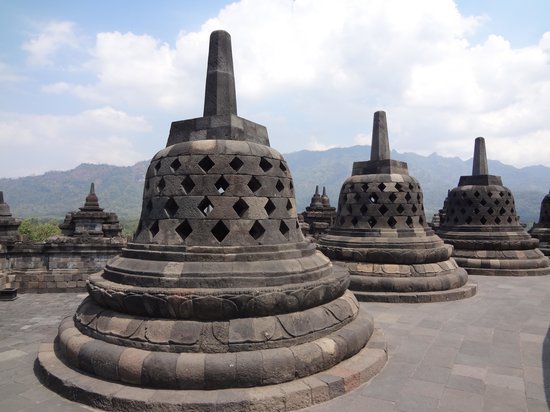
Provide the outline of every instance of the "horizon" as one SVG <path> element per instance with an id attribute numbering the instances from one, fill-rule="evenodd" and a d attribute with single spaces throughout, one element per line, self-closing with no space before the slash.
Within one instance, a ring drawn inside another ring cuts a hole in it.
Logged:
<path id="1" fill-rule="evenodd" d="M 5 46 L 0 54 L 0 87 L 4 98 L 0 104 L 0 177 L 13 178 L 69 170 L 83 163 L 128 166 L 149 158 L 164 147 L 171 122 L 202 115 L 208 36 L 213 29 L 226 29 L 232 36 L 239 116 L 267 126 L 272 146 L 282 153 L 369 144 L 374 111 L 387 111 L 391 147 L 399 152 L 471 160 L 474 137 L 485 136 L 490 159 L 519 168 L 538 165 L 550 167 L 550 121 L 544 108 L 550 106 L 550 58 L 550 8 L 545 0 L 530 0 L 528 8 L 512 2 L 461 0 L 431 0 L 412 5 L 408 0 L 342 2 L 299 0 L 178 2 L 161 0 L 149 8 L 126 0 L 114 3 L 99 0 L 91 4 L 64 0 L 51 4 L 33 0 L 3 4 L 0 29 Z"/>

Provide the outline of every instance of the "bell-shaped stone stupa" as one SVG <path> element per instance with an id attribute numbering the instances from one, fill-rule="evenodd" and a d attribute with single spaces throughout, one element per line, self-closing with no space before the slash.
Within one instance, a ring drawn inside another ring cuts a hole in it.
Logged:
<path id="1" fill-rule="evenodd" d="M 538 223 L 534 224 L 534 225 L 529 232 L 531 236 L 539 240 L 539 248 L 546 256 L 550 256 L 550 193 L 543 198 L 541 204 L 540 215 Z"/>
<path id="2" fill-rule="evenodd" d="M 19 225 L 22 224 L 20 220 L 13 217 L 11 213 L 10 208 L 8 204 L 4 202 L 4 197 L 2 191 L 0 191 L 0 244 L 6 244 L 15 242 L 20 240 L 20 236 L 18 232 Z"/>
<path id="3" fill-rule="evenodd" d="M 354 163 L 351 177 L 347 178 L 340 191 L 336 223 L 319 241 L 319 249 L 333 260 L 345 262 L 351 273 L 350 288 L 360 300 L 397 302 L 426 302 L 461 299 L 472 296 L 476 291 L 476 285 L 468 282 L 467 272 L 458 267 L 451 257 L 452 248 L 444 243 L 427 225 L 424 212 L 422 191 L 417 180 L 409 175 L 406 163 L 390 159 L 390 153 L 385 112 L 380 111 L 375 113 L 372 139 L 371 160 Z"/>
<path id="4" fill-rule="evenodd" d="M 267 410 L 287 410 L 302 407 L 342 394 L 334 385 L 371 376 L 383 365 L 386 357 L 371 318 L 361 310 L 352 293 L 347 290 L 350 275 L 342 268 L 336 268 L 302 236 L 298 222 L 291 174 L 281 154 L 270 147 L 266 128 L 237 116 L 230 35 L 223 31 L 214 31 L 210 38 L 204 117 L 172 123 L 167 147 L 154 156 L 146 174 L 142 211 L 134 242 L 108 263 L 104 271 L 89 278 L 88 295 L 74 316 L 61 322 L 56 348 L 43 348 L 38 357 L 47 382 L 63 393 L 85 392 L 79 399 L 96 406 L 118 409 L 127 408 L 197 410 L 263 408 Z M 59 385 L 64 363 L 85 374 Z"/>
<path id="5" fill-rule="evenodd" d="M 516 208 L 513 196 L 510 190 L 502 184 L 501 176 L 489 175 L 485 144 L 485 140 L 479 136 L 475 141 L 472 176 L 460 176 L 458 186 L 449 192 L 445 218 L 437 232 L 446 242 L 454 246 L 453 256 L 459 265 L 473 275 L 493 275 L 512 276 L 543 275 L 550 274 L 550 260 L 537 248 L 539 241 L 531 237 L 520 224 L 516 212 Z"/>
<path id="6" fill-rule="evenodd" d="M 331 207 L 329 198 L 326 192 L 326 188 L 323 187 L 322 195 L 319 194 L 319 186 L 316 186 L 315 192 L 311 200 L 310 204 L 302 214 L 304 221 L 309 227 L 309 233 L 315 237 L 317 237 L 327 231 L 334 223 L 336 216 L 336 208 Z"/>

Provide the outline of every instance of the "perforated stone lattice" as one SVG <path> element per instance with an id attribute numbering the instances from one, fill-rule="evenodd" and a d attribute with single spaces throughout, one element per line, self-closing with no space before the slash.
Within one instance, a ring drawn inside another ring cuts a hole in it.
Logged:
<path id="1" fill-rule="evenodd" d="M 385 228 L 425 228 L 425 219 L 423 203 L 423 197 L 420 185 L 416 182 L 385 182 L 351 183 L 345 182 L 341 190 L 338 205 L 337 219 L 341 227 L 346 228 L 372 229 Z"/>
<path id="2" fill-rule="evenodd" d="M 271 244 L 300 240 L 300 234 L 294 202 L 294 190 L 290 174 L 284 160 L 263 156 L 226 154 L 189 155 L 169 156 L 152 162 L 146 177 L 142 218 L 138 227 L 136 242 L 161 242 L 171 244 L 185 244 L 192 239 L 201 238 L 201 242 L 213 245 L 247 244 Z"/>
<path id="3" fill-rule="evenodd" d="M 506 188 L 502 186 L 480 186 L 473 190 L 468 186 L 461 186 L 454 189 L 449 193 L 446 213 L 443 224 L 446 225 L 480 225 L 484 226 L 495 225 L 515 225 L 519 224 L 518 218 L 516 212 L 514 199 L 512 193 Z"/>

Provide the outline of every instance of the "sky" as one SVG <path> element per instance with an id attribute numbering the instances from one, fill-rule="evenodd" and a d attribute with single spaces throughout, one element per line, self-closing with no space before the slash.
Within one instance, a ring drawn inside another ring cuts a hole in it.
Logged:
<path id="1" fill-rule="evenodd" d="M 392 150 L 471 159 L 475 136 L 485 136 L 489 158 L 519 167 L 542 164 L 550 167 L 550 0 L 265 0 L 217 1 L 59 0 L 0 0 L 0 177 L 16 177 L 74 168 L 81 163 L 128 165 L 151 158 L 165 146 L 171 122 L 202 116 L 209 33 L 220 28 L 231 32 L 239 116 L 267 126 L 272 147 L 283 153 L 370 144 L 373 112 L 386 110 Z M 369 153 L 358 153 L 358 160 L 367 160 Z"/>

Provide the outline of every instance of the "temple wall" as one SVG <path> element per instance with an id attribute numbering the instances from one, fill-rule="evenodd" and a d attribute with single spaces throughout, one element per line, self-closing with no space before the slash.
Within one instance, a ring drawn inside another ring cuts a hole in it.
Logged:
<path id="1" fill-rule="evenodd" d="M 85 243 L 70 242 L 64 243 L 17 243 L 8 249 L 4 259 L 7 273 L 12 280 L 11 287 L 18 288 L 19 292 L 54 292 L 85 291 L 87 277 L 91 274 L 102 270 L 108 260 L 119 254 L 126 241 L 118 240 L 108 240 L 103 242 Z M 0 266 L 2 261 L 0 256 Z"/>
<path id="2" fill-rule="evenodd" d="M 10 287 L 10 282 L 8 276 L 8 261 L 5 248 L 1 243 L 0 245 L 0 289 L 3 289 L 7 287 Z"/>

